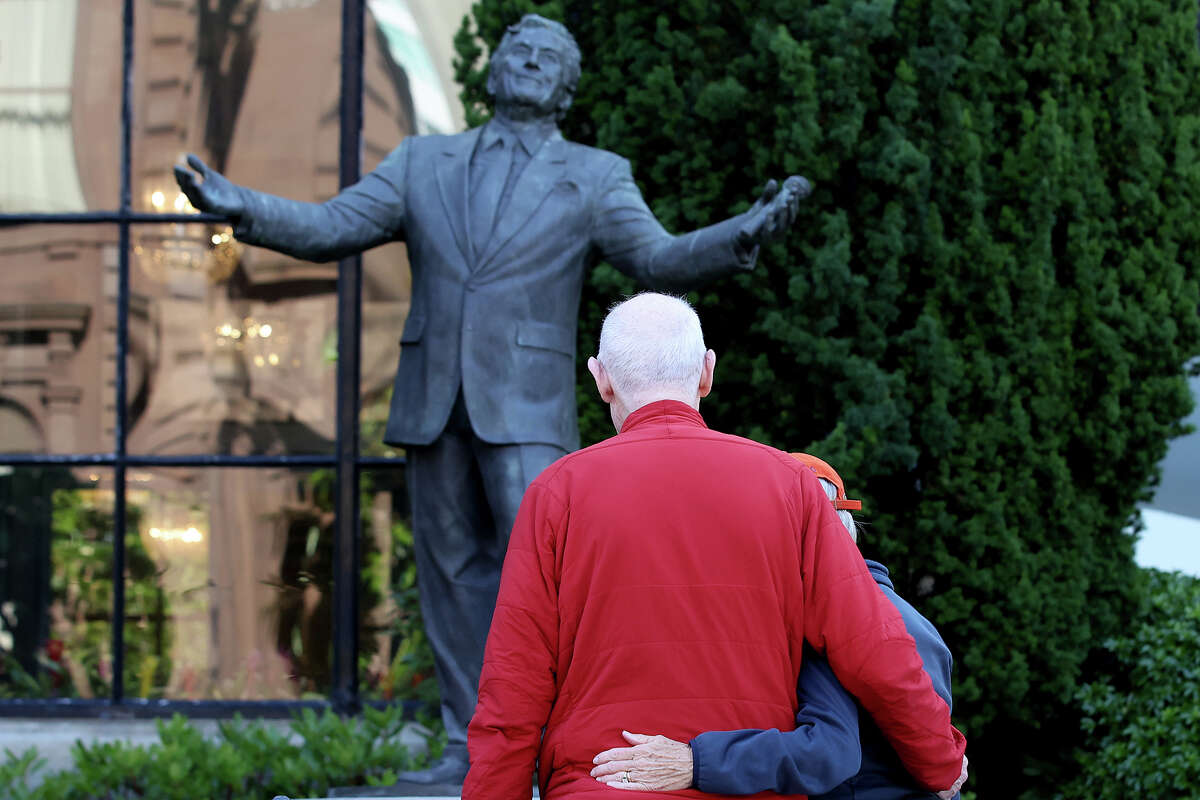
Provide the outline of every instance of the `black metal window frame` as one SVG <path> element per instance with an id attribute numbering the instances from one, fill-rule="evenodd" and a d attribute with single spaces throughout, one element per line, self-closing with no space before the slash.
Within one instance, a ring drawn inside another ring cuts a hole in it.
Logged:
<path id="1" fill-rule="evenodd" d="M 126 448 L 128 415 L 127 368 L 130 273 L 130 230 L 136 224 L 182 222 L 226 222 L 225 218 L 209 214 L 147 213 L 132 210 L 131 147 L 135 12 L 135 0 L 124 0 L 119 210 L 112 212 L 0 214 L 0 228 L 21 225 L 117 223 L 118 231 L 117 354 L 116 358 L 114 452 L 90 454 L 0 454 L 0 466 L 103 466 L 112 468 L 114 488 L 113 575 L 120 576 L 125 572 L 126 474 L 129 467 L 291 467 L 334 468 L 336 476 L 333 571 L 332 678 L 328 701 L 190 701 L 129 698 L 124 695 L 124 643 L 125 581 L 113 581 L 112 653 L 112 689 L 108 699 L 16 699 L 0 701 L 0 717 L 28 716 L 59 717 L 155 717 L 181 712 L 193 717 L 224 717 L 239 713 L 261 716 L 284 716 L 300 708 L 331 708 L 339 713 L 353 713 L 361 708 L 358 671 L 359 477 L 363 468 L 401 468 L 404 458 L 361 457 L 359 442 L 359 395 L 362 274 L 360 255 L 339 260 L 337 286 L 337 343 L 335 446 L 333 455 L 277 456 L 130 456 Z M 346 187 L 360 178 L 362 146 L 365 0 L 342 0 L 341 71 L 339 111 L 339 187 Z"/>

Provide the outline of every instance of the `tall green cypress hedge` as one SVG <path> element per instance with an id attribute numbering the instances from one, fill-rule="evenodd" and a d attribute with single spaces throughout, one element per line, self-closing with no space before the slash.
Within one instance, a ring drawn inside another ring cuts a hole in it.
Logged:
<path id="1" fill-rule="evenodd" d="M 889 564 L 899 590 L 939 625 L 956 656 L 955 717 L 971 741 L 973 785 L 979 797 L 1043 796 L 1064 774 L 1078 726 L 1074 689 L 1105 663 L 1087 656 L 1105 637 L 1121 631 L 1138 583 L 1129 528 L 1156 477 L 1156 465 L 1191 406 L 1184 365 L 1200 352 L 1197 264 L 1200 253 L 1200 72 L 1194 0 L 830 0 L 671 0 L 481 0 L 457 37 L 463 97 L 473 124 L 487 118 L 484 56 L 519 14 L 534 10 L 567 23 L 584 52 L 584 75 L 563 135 L 628 157 L 648 201 L 668 229 L 683 232 L 745 209 L 766 178 L 802 172 L 816 187 L 787 240 L 765 249 L 755 272 L 718 282 L 693 295 L 718 360 L 716 391 L 702 408 L 710 425 L 790 449 L 807 449 L 830 460 L 865 502 L 863 550 Z M 581 353 L 592 352 L 604 307 L 633 285 L 606 265 L 592 275 L 581 311 Z M 585 439 L 609 436 L 608 422 L 580 372 Z"/>

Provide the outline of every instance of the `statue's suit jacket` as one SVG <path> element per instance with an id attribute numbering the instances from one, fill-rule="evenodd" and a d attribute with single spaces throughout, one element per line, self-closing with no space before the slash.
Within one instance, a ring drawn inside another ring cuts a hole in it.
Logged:
<path id="1" fill-rule="evenodd" d="M 731 271 L 752 268 L 756 254 L 743 252 L 734 242 L 739 217 L 679 237 L 668 234 L 651 213 L 632 179 L 629 162 L 613 153 L 568 142 L 556 130 L 525 166 L 489 237 L 471 235 L 468 207 L 470 160 L 482 128 L 455 135 L 408 137 L 373 171 L 326 203 L 309 205 L 243 189 L 246 209 L 235 230 L 238 239 L 318 262 L 340 258 L 392 240 L 406 241 L 412 272 L 412 306 L 400 340 L 401 351 L 384 441 L 398 445 L 426 445 L 439 437 L 461 387 L 475 434 L 491 444 L 546 443 L 574 451 L 579 443 L 574 386 L 577 315 L 585 271 L 602 258 L 649 288 L 682 290 Z"/>

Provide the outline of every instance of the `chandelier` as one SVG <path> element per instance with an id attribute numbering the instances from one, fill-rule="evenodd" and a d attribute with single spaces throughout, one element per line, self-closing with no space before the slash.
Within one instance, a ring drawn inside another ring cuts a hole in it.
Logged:
<path id="1" fill-rule="evenodd" d="M 174 222 L 140 232 L 138 242 L 133 248 L 135 257 L 144 274 L 158 282 L 166 282 L 171 275 L 180 272 L 200 272 L 213 284 L 221 283 L 230 277 L 240 261 L 244 247 L 233 237 L 233 229 L 227 225 Z M 177 193 L 170 204 L 176 213 L 197 213 L 182 193 Z M 157 211 L 166 211 L 168 204 L 167 197 L 162 190 L 154 190 L 149 197 L 150 206 Z"/>

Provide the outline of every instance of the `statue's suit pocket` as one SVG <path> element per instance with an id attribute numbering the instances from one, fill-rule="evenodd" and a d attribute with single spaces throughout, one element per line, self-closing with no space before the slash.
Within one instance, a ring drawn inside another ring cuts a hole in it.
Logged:
<path id="1" fill-rule="evenodd" d="M 569 179 L 564 179 L 555 183 L 550 193 L 547 197 L 544 206 L 549 208 L 558 216 L 575 214 L 579 211 L 583 203 L 583 191 L 579 184 Z"/>
<path id="2" fill-rule="evenodd" d="M 574 355 L 574 340 L 571 331 L 562 326 L 546 323 L 527 321 L 519 324 L 517 330 L 517 344 L 526 347 L 535 348 L 557 352 L 570 357 Z"/>
<path id="3" fill-rule="evenodd" d="M 426 319 L 423 314 L 410 314 L 407 320 L 399 340 L 401 346 L 413 344 L 420 342 L 424 330 Z"/>

